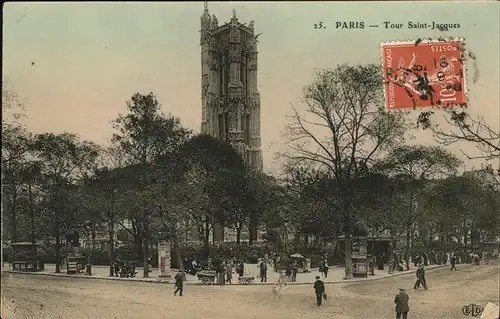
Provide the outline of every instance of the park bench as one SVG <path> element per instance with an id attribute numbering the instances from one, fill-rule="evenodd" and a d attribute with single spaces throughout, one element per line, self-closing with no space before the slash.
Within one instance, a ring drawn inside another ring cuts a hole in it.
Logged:
<path id="1" fill-rule="evenodd" d="M 241 276 L 237 279 L 239 279 L 239 283 L 242 284 L 248 285 L 249 284 L 253 283 L 253 282 L 255 278 L 252 276 Z"/>

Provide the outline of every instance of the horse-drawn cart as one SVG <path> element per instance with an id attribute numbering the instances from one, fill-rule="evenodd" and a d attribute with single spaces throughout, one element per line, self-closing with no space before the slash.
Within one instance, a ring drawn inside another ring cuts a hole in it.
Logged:
<path id="1" fill-rule="evenodd" d="M 214 271 L 201 271 L 197 273 L 198 280 L 199 279 L 203 285 L 213 285 L 216 277 L 216 272 Z"/>

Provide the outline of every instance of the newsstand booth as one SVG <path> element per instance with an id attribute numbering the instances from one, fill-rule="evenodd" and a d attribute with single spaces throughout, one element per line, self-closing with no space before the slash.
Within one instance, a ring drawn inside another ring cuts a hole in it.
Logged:
<path id="1" fill-rule="evenodd" d="M 359 277 L 366 278 L 368 275 L 368 260 L 366 256 L 355 256 L 351 258 L 351 259 L 353 266 L 353 277 Z"/>

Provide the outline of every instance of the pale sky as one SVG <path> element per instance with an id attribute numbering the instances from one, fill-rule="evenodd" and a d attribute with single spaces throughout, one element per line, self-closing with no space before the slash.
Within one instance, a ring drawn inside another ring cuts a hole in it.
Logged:
<path id="1" fill-rule="evenodd" d="M 109 139 L 112 129 L 109 122 L 125 109 L 125 102 L 136 92 L 144 93 L 155 92 L 165 112 L 181 117 L 182 124 L 199 132 L 201 117 L 200 79 L 201 75 L 199 36 L 200 18 L 203 12 L 203 2 L 177 3 L 10 3 L 4 4 L 3 27 L 3 80 L 24 99 L 28 112 L 26 123 L 33 132 L 76 132 L 83 138 L 103 144 Z M 265 171 L 275 171 L 278 166 L 274 159 L 275 152 L 285 147 L 282 133 L 293 105 L 298 105 L 302 87 L 312 81 L 313 68 L 328 68 L 344 63 L 381 63 L 379 42 L 445 36 L 465 37 L 467 48 L 477 55 L 478 81 L 472 84 L 473 70 L 469 63 L 468 78 L 470 105 L 474 113 L 484 115 L 493 127 L 500 128 L 499 72 L 500 36 L 500 2 L 469 2 L 334 3 L 238 2 L 209 3 L 210 13 L 216 15 L 220 24 L 228 22 L 234 8 L 241 22 L 255 21 L 256 33 L 264 32 L 259 38 L 259 89 L 261 94 L 262 140 Z M 365 25 L 378 24 L 387 21 L 406 24 L 410 22 L 460 23 L 460 28 L 442 32 L 435 30 L 366 28 L 362 30 L 335 30 L 335 21 L 364 21 Z M 432 141 L 428 133 L 419 133 L 418 142 L 427 143 Z M 312 25 L 320 21 L 328 28 L 316 31 Z"/>

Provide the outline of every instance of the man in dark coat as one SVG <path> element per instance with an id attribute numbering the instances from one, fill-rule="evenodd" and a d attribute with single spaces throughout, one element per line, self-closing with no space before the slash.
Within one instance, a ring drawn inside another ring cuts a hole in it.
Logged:
<path id="1" fill-rule="evenodd" d="M 321 281 L 319 276 L 315 276 L 316 280 L 314 284 L 314 288 L 316 297 L 317 306 L 321 306 L 322 302 L 322 298 L 325 298 L 326 301 L 325 285 L 324 285 L 323 281 Z"/>
<path id="2" fill-rule="evenodd" d="M 175 275 L 174 280 L 175 278 L 175 286 L 174 297 L 179 291 L 179 296 L 182 296 L 183 294 L 183 276 L 181 272 L 179 272 Z"/>
<path id="3" fill-rule="evenodd" d="M 414 286 L 414 289 L 416 289 L 422 285 L 426 291 L 427 289 L 427 287 L 425 275 L 425 270 L 423 265 L 419 265 L 421 266 L 417 269 L 416 274 L 417 279 Z"/>
<path id="4" fill-rule="evenodd" d="M 408 305 L 409 300 L 409 296 L 405 293 L 404 289 L 400 288 L 399 290 L 399 294 L 396 295 L 394 302 L 396 305 L 395 309 L 396 313 L 396 319 L 407 319 L 408 314 L 409 310 L 409 303 Z"/>
<path id="5" fill-rule="evenodd" d="M 451 269 L 450 269 L 451 271 L 455 270 L 455 271 L 457 270 L 455 264 L 456 266 L 456 257 L 454 254 L 453 257 L 452 255 L 450 259 Z"/>
<path id="6" fill-rule="evenodd" d="M 261 282 L 267 282 L 267 271 L 268 271 L 267 267 L 267 263 L 265 259 L 263 260 L 262 260 L 259 266 L 260 268 L 260 274 Z"/>

